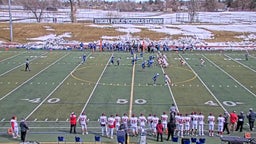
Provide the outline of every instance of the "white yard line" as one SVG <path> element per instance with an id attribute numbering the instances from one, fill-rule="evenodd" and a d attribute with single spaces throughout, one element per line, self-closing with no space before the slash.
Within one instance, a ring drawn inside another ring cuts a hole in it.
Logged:
<path id="1" fill-rule="evenodd" d="M 229 58 L 239 64 L 245 67 L 254 72 L 256 72 L 256 70 L 255 70 L 240 62 L 225 54 L 223 55 Z"/>
<path id="2" fill-rule="evenodd" d="M 52 92 L 43 100 L 41 102 L 29 115 L 25 118 L 25 120 L 29 118 L 43 103 L 58 89 L 65 81 L 79 66 L 83 63 L 79 63 L 65 78 L 52 90 L 54 91 L 50 91 Z"/>
<path id="3" fill-rule="evenodd" d="M 24 53 L 26 52 L 23 52 L 23 53 L 19 53 L 17 54 L 7 58 L 0 61 L 0 63 L 13 58 L 18 56 Z"/>
<path id="4" fill-rule="evenodd" d="M 136 63 L 134 62 L 132 69 L 132 74 L 131 89 L 130 96 L 129 111 L 129 118 L 131 118 L 132 114 L 133 99 L 134 95 L 134 83 L 135 73 Z M 134 57 L 136 56 L 135 54 Z"/>
<path id="5" fill-rule="evenodd" d="M 227 75 L 240 85 L 242 87 L 250 93 L 255 97 L 256 97 L 256 94 L 255 94 L 247 88 L 237 80 L 228 73 L 221 68 L 209 59 L 205 56 L 203 54 L 204 59 L 205 58 L 216 67 Z"/>
<path id="6" fill-rule="evenodd" d="M 256 59 L 256 57 L 251 55 L 248 56 L 255 59 Z"/>
<path id="7" fill-rule="evenodd" d="M 179 112 L 178 106 L 175 99 L 173 95 L 173 93 L 169 84 L 168 85 L 167 84 L 169 91 L 171 95 L 171 97 L 175 106 L 177 111 Z M 162 72 L 165 73 L 165 72 L 162 66 L 161 65 Z"/>
<path id="8" fill-rule="evenodd" d="M 47 67 L 43 69 L 39 72 L 24 82 L 20 85 L 18 86 L 14 89 L 8 93 L 4 96 L 0 98 L 0 101 L 7 97 L 8 96 L 12 93 L 16 91 L 18 89 L 25 84 L 38 75 L 53 65 L 63 58 L 69 54 L 69 53 L 65 55 L 60 58 L 53 63 L 48 66 Z"/>
<path id="9" fill-rule="evenodd" d="M 21 67 L 21 66 L 25 65 L 25 61 L 24 63 L 13 68 L 1 74 L 0 73 L 0 77 L 12 71 L 17 68 Z M 38 58 L 39 57 L 36 57 L 30 60 L 31 61 L 32 61 Z M 48 52 L 44 53 L 41 55 L 44 55 L 48 53 Z"/>
<path id="10" fill-rule="evenodd" d="M 111 60 L 112 55 L 113 57 L 113 52 L 109 59 L 103 70 L 96 83 L 91 93 L 84 106 L 80 114 L 81 115 L 85 110 L 85 109 L 87 106 L 94 92 L 98 85 L 100 80 L 101 80 L 101 78 L 103 75 L 108 65 L 110 60 Z"/>
<path id="11" fill-rule="evenodd" d="M 204 86 L 213 97 L 222 108 L 225 112 L 228 112 L 225 108 L 213 93 L 207 86 L 204 82 L 192 68 L 187 62 L 186 62 L 187 66 L 191 69 L 196 76 Z M 186 61 L 180 54 L 179 55 L 180 57 Z"/>

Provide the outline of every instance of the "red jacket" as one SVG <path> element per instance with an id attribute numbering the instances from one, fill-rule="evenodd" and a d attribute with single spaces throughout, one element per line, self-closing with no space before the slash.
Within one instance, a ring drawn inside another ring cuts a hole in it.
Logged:
<path id="1" fill-rule="evenodd" d="M 230 123 L 232 123 L 232 124 L 237 122 L 238 118 L 237 114 L 233 112 L 231 113 L 230 114 Z"/>
<path id="2" fill-rule="evenodd" d="M 75 114 L 71 114 L 70 117 L 70 124 L 76 124 L 77 120 L 77 118 Z"/>
<path id="3" fill-rule="evenodd" d="M 156 127 L 157 133 L 163 134 L 163 127 L 162 123 L 158 123 Z"/>

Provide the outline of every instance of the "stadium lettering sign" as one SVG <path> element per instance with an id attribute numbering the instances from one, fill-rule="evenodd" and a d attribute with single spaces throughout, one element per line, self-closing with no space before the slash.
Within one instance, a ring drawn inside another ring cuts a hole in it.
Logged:
<path id="1" fill-rule="evenodd" d="M 164 19 L 162 18 L 94 18 L 93 22 L 96 24 L 164 24 Z"/>

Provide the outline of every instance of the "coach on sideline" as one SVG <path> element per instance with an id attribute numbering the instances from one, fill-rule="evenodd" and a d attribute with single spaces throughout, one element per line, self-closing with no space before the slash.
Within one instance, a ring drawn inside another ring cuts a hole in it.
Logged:
<path id="1" fill-rule="evenodd" d="M 256 118 L 256 114 L 251 107 L 249 110 L 249 114 L 248 112 L 247 117 L 249 122 L 250 130 L 253 131 L 254 129 L 254 122 Z"/>

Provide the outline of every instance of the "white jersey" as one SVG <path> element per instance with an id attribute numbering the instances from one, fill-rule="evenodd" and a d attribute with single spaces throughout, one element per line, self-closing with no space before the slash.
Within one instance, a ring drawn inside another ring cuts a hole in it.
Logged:
<path id="1" fill-rule="evenodd" d="M 224 125 L 225 119 L 224 117 L 219 117 L 217 118 L 218 124 L 219 125 Z"/>
<path id="2" fill-rule="evenodd" d="M 100 117 L 99 121 L 102 126 L 106 125 L 107 123 L 107 117 L 105 116 L 100 116 Z"/>
<path id="3" fill-rule="evenodd" d="M 147 118 L 147 122 L 150 124 L 153 120 L 153 116 L 148 116 Z"/>
<path id="4" fill-rule="evenodd" d="M 136 117 L 132 117 L 131 116 L 130 121 L 131 126 L 136 127 L 138 124 L 138 118 Z"/>
<path id="5" fill-rule="evenodd" d="M 159 119 L 158 117 L 153 117 L 152 119 L 153 123 L 152 121 L 154 127 L 156 127 L 157 123 L 158 123 Z"/>
<path id="6" fill-rule="evenodd" d="M 115 116 L 115 122 L 118 127 L 120 125 L 121 117 L 119 116 Z"/>
<path id="7" fill-rule="evenodd" d="M 178 123 L 179 125 L 183 125 L 185 121 L 183 116 L 179 116 L 178 119 Z"/>
<path id="8" fill-rule="evenodd" d="M 109 117 L 107 122 L 109 127 L 110 128 L 114 128 L 115 118 L 113 117 Z"/>
<path id="9" fill-rule="evenodd" d="M 163 124 L 167 124 L 168 119 L 168 115 L 164 114 L 162 116 L 161 114 L 161 119 Z"/>
<path id="10" fill-rule="evenodd" d="M 213 125 L 215 120 L 215 117 L 210 115 L 209 114 L 208 119 L 209 125 Z"/>
<path id="11" fill-rule="evenodd" d="M 147 121 L 148 120 L 144 117 L 146 116 L 140 116 L 139 118 L 139 122 L 140 126 L 145 126 Z"/>
<path id="12" fill-rule="evenodd" d="M 15 119 L 11 119 L 10 123 L 12 123 L 10 124 L 14 126 L 14 128 L 19 126 L 18 125 L 18 124 L 16 120 Z"/>
<path id="13" fill-rule="evenodd" d="M 195 115 L 195 114 L 191 116 L 191 119 L 193 124 L 197 124 L 198 122 L 198 115 Z"/>
<path id="14" fill-rule="evenodd" d="M 176 124 L 180 124 L 179 123 L 180 116 L 179 115 L 175 115 L 175 120 Z"/>
<path id="15" fill-rule="evenodd" d="M 190 130 L 190 126 L 191 118 L 190 116 L 185 116 L 184 119 L 185 126 L 185 130 L 188 131 Z"/>
<path id="16" fill-rule="evenodd" d="M 198 115 L 198 124 L 202 125 L 203 123 L 204 125 L 204 115 Z"/>
<path id="17" fill-rule="evenodd" d="M 122 118 L 121 118 L 123 123 L 126 124 L 127 124 L 129 119 L 128 116 L 122 116 Z"/>
<path id="18" fill-rule="evenodd" d="M 79 117 L 79 121 L 81 125 L 86 125 L 87 120 L 87 116 L 85 115 L 80 115 Z"/>

